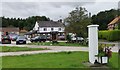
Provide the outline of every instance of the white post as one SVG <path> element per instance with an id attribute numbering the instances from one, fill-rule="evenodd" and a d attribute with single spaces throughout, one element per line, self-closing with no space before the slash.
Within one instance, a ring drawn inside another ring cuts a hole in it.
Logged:
<path id="1" fill-rule="evenodd" d="M 2 33 L 0 31 L 0 40 L 1 42 L 1 37 Z"/>
<path id="2" fill-rule="evenodd" d="M 0 44 L 1 42 L 2 36 L 1 38 L 2 34 L 2 28 L 0 28 Z"/>
<path id="3" fill-rule="evenodd" d="M 100 25 L 91 25 L 87 26 L 88 28 L 89 34 L 88 32 L 89 45 L 89 62 L 93 64 L 94 64 L 95 60 L 96 60 L 95 55 L 98 55 L 98 26 Z"/>

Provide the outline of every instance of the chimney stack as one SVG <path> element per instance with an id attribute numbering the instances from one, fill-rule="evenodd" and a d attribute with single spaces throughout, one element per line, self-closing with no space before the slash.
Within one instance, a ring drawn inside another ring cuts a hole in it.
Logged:
<path id="1" fill-rule="evenodd" d="M 62 19 L 59 19 L 58 22 L 62 23 Z"/>

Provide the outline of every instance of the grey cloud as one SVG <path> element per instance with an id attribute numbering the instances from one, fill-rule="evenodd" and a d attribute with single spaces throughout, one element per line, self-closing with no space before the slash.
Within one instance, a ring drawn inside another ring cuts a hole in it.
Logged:
<path id="1" fill-rule="evenodd" d="M 0 16 L 2 16 L 2 3 L 0 1 Z"/>
<path id="2" fill-rule="evenodd" d="M 2 11 L 3 11 L 2 15 L 4 16 L 15 17 L 21 17 L 25 18 L 29 16 L 36 15 L 46 15 L 47 17 L 47 15 L 54 18 L 61 16 L 65 16 L 63 15 L 68 13 L 64 12 L 66 13 L 63 12 L 65 8 L 66 11 L 70 11 L 68 10 L 75 8 L 77 6 L 81 6 L 87 3 L 88 2 L 72 2 L 74 3 L 70 2 L 59 2 L 61 3 L 57 2 L 3 2 L 2 5 L 2 9 L 3 7 Z M 59 11 L 59 13 L 62 12 L 60 16 L 58 13 Z M 67 8 L 69 9 L 66 9 Z"/>
<path id="3" fill-rule="evenodd" d="M 60 8 L 62 6 L 70 6 L 71 7 L 82 6 L 86 4 L 92 4 L 96 2 L 53 2 L 49 4 L 53 5 L 55 7 Z"/>
<path id="4" fill-rule="evenodd" d="M 118 3 L 118 9 L 120 9 L 120 0 Z"/>
<path id="5" fill-rule="evenodd" d="M 104 6 L 107 8 L 108 7 L 104 4 L 98 5 L 97 6 L 99 6 L 97 7 L 93 8 L 95 4 L 96 7 L 96 1 L 94 0 L 90 1 L 92 2 L 2 2 L 2 13 L 3 11 L 2 15 L 8 17 L 14 17 L 19 18 L 17 17 L 25 18 L 31 16 L 37 16 L 35 15 L 40 16 L 45 16 L 49 17 L 54 20 L 58 20 L 60 17 L 60 15 L 62 19 L 63 18 L 67 17 L 68 13 L 74 9 L 76 9 L 74 8 L 78 6 L 82 6 L 90 9 L 87 11 L 91 11 L 90 12 L 94 11 L 92 12 L 97 11 L 98 13 L 99 9 L 97 8 L 99 7 L 103 5 Z"/>
<path id="6" fill-rule="evenodd" d="M 0 0 L 3 2 L 94 2 L 96 0 Z"/>
<path id="7" fill-rule="evenodd" d="M 25 2 L 21 3 L 19 2 L 13 3 L 7 2 L 9 3 L 4 2 L 6 3 L 2 3 L 2 9 L 3 13 L 2 14 L 6 16 L 14 16 L 12 17 L 17 16 L 15 17 L 20 16 L 30 16 L 28 15 L 33 14 L 34 16 L 35 12 L 33 12 L 37 10 L 35 8 L 37 7 L 36 4 L 28 3 L 23 3 Z"/>

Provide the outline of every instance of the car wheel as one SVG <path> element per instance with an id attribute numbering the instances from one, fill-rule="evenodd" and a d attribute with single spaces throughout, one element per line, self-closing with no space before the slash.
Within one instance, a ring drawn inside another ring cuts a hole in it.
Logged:
<path id="1" fill-rule="evenodd" d="M 8 43 L 11 44 L 11 42 Z"/>
<path id="2" fill-rule="evenodd" d="M 23 43 L 26 44 L 26 42 Z"/>
<path id="3" fill-rule="evenodd" d="M 16 46 L 17 45 L 20 43 L 16 42 Z"/>

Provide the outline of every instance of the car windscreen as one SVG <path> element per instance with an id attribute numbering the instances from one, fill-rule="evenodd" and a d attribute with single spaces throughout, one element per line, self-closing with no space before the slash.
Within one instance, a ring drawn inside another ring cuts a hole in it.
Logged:
<path id="1" fill-rule="evenodd" d="M 9 38 L 9 36 L 3 36 L 3 38 Z"/>
<path id="2" fill-rule="evenodd" d="M 27 39 L 23 36 L 19 36 L 18 39 Z"/>
<path id="3" fill-rule="evenodd" d="M 10 37 L 17 36 L 19 35 L 16 34 L 9 34 Z"/>
<path id="4" fill-rule="evenodd" d="M 41 39 L 46 39 L 48 37 L 44 36 L 40 36 Z"/>
<path id="5" fill-rule="evenodd" d="M 9 36 L 14 35 L 19 35 L 17 34 L 9 34 Z"/>
<path id="6" fill-rule="evenodd" d="M 35 39 L 39 38 L 39 36 L 36 36 Z"/>

